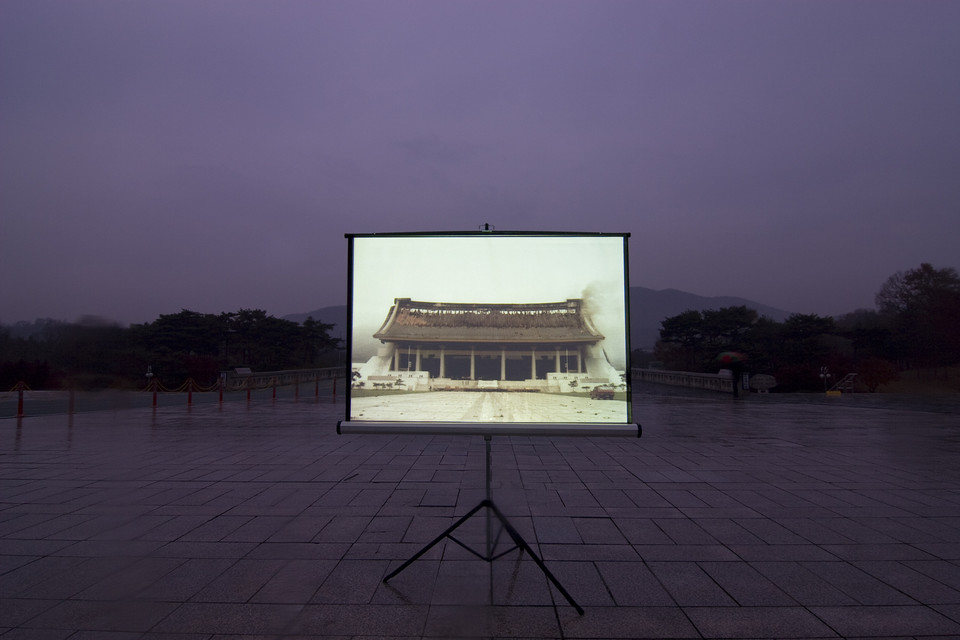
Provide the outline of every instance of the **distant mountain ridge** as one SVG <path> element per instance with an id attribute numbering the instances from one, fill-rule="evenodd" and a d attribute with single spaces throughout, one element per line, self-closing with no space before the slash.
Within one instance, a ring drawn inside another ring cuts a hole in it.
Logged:
<path id="1" fill-rule="evenodd" d="M 756 311 L 761 316 L 765 316 L 777 322 L 782 322 L 793 313 L 743 298 L 727 296 L 707 297 L 674 289 L 655 290 L 643 287 L 632 286 L 630 290 L 630 310 L 631 344 L 633 349 L 652 350 L 659 337 L 660 324 L 663 319 L 674 316 L 689 310 L 705 311 L 734 306 L 745 306 Z"/>
<path id="2" fill-rule="evenodd" d="M 630 290 L 630 315 L 631 347 L 637 349 L 652 350 L 659 336 L 660 324 L 664 318 L 675 316 L 688 310 L 702 311 L 733 306 L 744 306 L 756 310 L 759 315 L 768 317 L 778 322 L 784 321 L 792 313 L 787 311 L 742 298 L 728 296 L 706 297 L 674 289 L 655 290 L 643 287 L 633 286 Z M 336 325 L 330 333 L 332 337 L 346 338 L 347 305 L 336 305 L 319 308 L 310 312 L 285 315 L 283 319 L 301 323 L 309 317 L 320 322 Z"/>
<path id="3" fill-rule="evenodd" d="M 290 314 L 282 317 L 282 319 L 291 321 L 301 323 L 311 317 L 316 321 L 327 324 L 335 324 L 334 328 L 330 332 L 329 336 L 346 339 L 347 305 L 338 305 L 333 306 L 323 307 L 309 312 Z"/>

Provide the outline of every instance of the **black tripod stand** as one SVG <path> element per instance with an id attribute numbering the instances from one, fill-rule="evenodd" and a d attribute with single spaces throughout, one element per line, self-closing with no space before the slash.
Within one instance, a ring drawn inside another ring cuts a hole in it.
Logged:
<path id="1" fill-rule="evenodd" d="M 444 539 L 448 538 L 480 559 L 491 562 L 517 549 L 527 553 L 549 580 L 579 614 L 583 615 L 584 611 L 574 600 L 519 533 L 494 503 L 491 497 L 491 435 L 484 435 L 486 454 L 486 498 L 382 580 L 386 583 Z M 479 511 L 486 508 L 486 549 L 482 554 L 468 546 L 452 535 L 457 529 Z M 496 551 L 500 537 L 505 530 L 510 537 L 514 546 L 500 552 Z M 493 533 L 493 520 L 492 515 L 500 522 L 500 529 L 494 538 Z"/>

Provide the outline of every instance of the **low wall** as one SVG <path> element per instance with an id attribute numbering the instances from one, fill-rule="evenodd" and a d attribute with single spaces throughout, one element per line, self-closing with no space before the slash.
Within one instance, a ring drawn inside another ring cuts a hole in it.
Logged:
<path id="1" fill-rule="evenodd" d="M 288 386 L 303 383 L 341 379 L 346 375 L 344 367 L 330 367 L 326 368 L 243 373 L 226 372 L 224 389 L 230 391 L 252 388 L 266 388 L 276 386 Z"/>
<path id="2" fill-rule="evenodd" d="M 635 368 L 631 370 L 632 379 L 645 382 L 709 390 L 727 393 L 733 393 L 733 378 L 715 374 L 645 369 L 639 369 Z"/>

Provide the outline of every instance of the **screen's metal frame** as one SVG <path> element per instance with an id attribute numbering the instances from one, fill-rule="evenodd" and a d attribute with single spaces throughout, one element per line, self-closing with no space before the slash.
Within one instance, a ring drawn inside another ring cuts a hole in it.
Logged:
<path id="1" fill-rule="evenodd" d="M 633 422 L 632 408 L 633 388 L 630 373 L 631 343 L 630 318 L 630 300 L 628 240 L 630 233 L 550 231 L 525 231 L 482 229 L 477 231 L 449 231 L 397 232 L 344 234 L 348 242 L 347 261 L 347 307 L 345 389 L 345 419 L 337 423 L 337 432 L 343 434 L 379 433 L 410 434 L 516 435 L 640 436 L 642 432 L 640 425 Z M 623 242 L 624 294 L 626 369 L 627 421 L 623 423 L 503 422 L 363 421 L 351 419 L 354 290 L 354 238 L 441 237 L 488 237 L 492 236 L 535 237 L 620 237 Z"/>
<path id="2" fill-rule="evenodd" d="M 481 435 L 486 436 L 501 435 L 524 436 L 556 435 L 563 436 L 630 436 L 639 437 L 643 434 L 640 424 L 626 423 L 545 423 L 523 422 L 428 422 L 358 421 L 341 420 L 337 424 L 337 434 L 376 434 L 380 433 L 440 435 Z"/>

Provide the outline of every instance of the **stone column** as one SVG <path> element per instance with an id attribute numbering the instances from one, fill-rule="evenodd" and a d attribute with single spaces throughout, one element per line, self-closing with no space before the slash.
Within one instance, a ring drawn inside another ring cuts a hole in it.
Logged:
<path id="1" fill-rule="evenodd" d="M 440 365 L 439 378 L 446 378 L 445 371 L 445 347 L 441 346 L 440 351 Z"/>
<path id="2" fill-rule="evenodd" d="M 475 351 L 473 346 L 471 346 L 470 357 L 470 380 L 475 380 Z"/>
<path id="3" fill-rule="evenodd" d="M 505 349 L 501 348 L 501 370 L 500 377 L 501 381 L 506 380 L 506 354 Z"/>
<path id="4" fill-rule="evenodd" d="M 536 370 L 536 348 L 532 346 L 531 351 L 531 379 L 537 379 Z"/>
<path id="5" fill-rule="evenodd" d="M 555 362 L 555 373 L 561 373 L 561 366 L 560 351 L 559 346 L 556 347 Z"/>
<path id="6" fill-rule="evenodd" d="M 416 353 L 415 370 L 417 372 L 421 371 L 421 348 L 419 345 L 416 349 Z"/>

